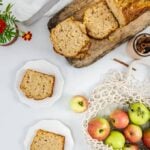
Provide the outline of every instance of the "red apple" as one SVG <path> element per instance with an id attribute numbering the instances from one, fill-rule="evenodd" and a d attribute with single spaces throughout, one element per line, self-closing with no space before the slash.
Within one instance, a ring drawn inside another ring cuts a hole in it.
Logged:
<path id="1" fill-rule="evenodd" d="M 128 126 L 129 122 L 129 118 L 127 113 L 124 111 L 120 109 L 116 109 L 118 110 L 113 111 L 110 116 L 111 122 L 115 128 L 120 129 L 122 129 Z"/>
<path id="2" fill-rule="evenodd" d="M 150 148 L 150 127 L 149 129 L 145 130 L 143 134 L 143 141 L 144 145 L 148 148 Z"/>
<path id="3" fill-rule="evenodd" d="M 102 141 L 106 139 L 110 132 L 110 126 L 107 120 L 103 118 L 97 117 L 95 118 L 93 118 L 88 124 L 88 132 L 93 139 L 97 139 L 98 141 Z"/>
<path id="4" fill-rule="evenodd" d="M 132 144 L 126 144 L 124 148 L 122 149 L 125 150 L 139 150 L 139 149 L 138 145 Z"/>
<path id="5" fill-rule="evenodd" d="M 125 128 L 124 133 L 125 136 L 128 141 L 132 143 L 136 143 L 140 141 L 142 137 L 142 130 L 139 126 L 132 124 L 131 124 L 126 127 L 128 128 Z"/>

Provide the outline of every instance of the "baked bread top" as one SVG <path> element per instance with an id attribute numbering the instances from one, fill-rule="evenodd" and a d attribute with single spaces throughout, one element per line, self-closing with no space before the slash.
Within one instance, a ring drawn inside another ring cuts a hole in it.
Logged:
<path id="1" fill-rule="evenodd" d="M 117 29 L 118 25 L 118 23 L 113 15 L 107 6 L 108 5 L 104 2 L 102 1 L 97 4 L 94 4 L 96 5 L 90 7 L 85 11 L 83 20 L 86 27 L 89 35 L 94 38 L 98 39 L 102 39 L 109 35 L 109 34 Z"/>
<path id="2" fill-rule="evenodd" d="M 65 56 L 66 57 L 74 57 L 84 50 L 84 46 L 85 48 L 88 43 L 89 45 L 90 40 L 88 36 L 86 34 L 86 30 L 85 25 L 78 21 L 74 20 L 73 16 L 60 23 L 53 29 L 51 31 L 51 40 L 52 40 L 55 51 L 60 54 Z"/>
<path id="3" fill-rule="evenodd" d="M 54 85 L 55 81 L 55 77 L 53 75 L 49 75 L 39 72 L 28 69 L 25 74 L 20 85 L 20 88 L 25 95 L 29 98 L 32 98 L 36 100 L 42 100 L 48 97 L 51 97 L 53 94 Z"/>
<path id="4" fill-rule="evenodd" d="M 42 130 L 38 130 L 35 137 L 34 138 L 31 145 L 30 150 L 64 150 L 65 141 L 65 137 L 61 135 L 54 133 Z"/>
<path id="5" fill-rule="evenodd" d="M 110 8 L 114 14 L 115 16 L 118 20 L 121 26 L 123 26 L 127 24 L 138 17 L 139 16 L 143 13 L 148 10 L 150 10 L 150 0 L 106 0 L 107 3 Z"/>

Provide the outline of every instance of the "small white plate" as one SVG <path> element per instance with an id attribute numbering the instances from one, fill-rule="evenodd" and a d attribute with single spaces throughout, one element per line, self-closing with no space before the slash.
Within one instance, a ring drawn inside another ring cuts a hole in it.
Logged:
<path id="1" fill-rule="evenodd" d="M 58 68 L 54 65 L 44 60 L 38 60 L 34 61 L 31 61 L 26 63 L 22 68 L 17 71 L 15 83 L 15 89 L 17 93 L 18 97 L 19 95 L 19 100 L 23 103 L 33 108 L 48 108 L 54 104 L 61 96 L 63 91 L 64 81 L 63 77 Z M 49 97 L 41 101 L 35 101 L 37 100 L 27 98 L 24 94 L 20 89 L 20 84 L 27 69 L 30 69 L 41 72 L 47 74 L 56 76 L 55 77 L 55 82 L 54 89 L 52 97 Z"/>
<path id="2" fill-rule="evenodd" d="M 34 138 L 36 134 L 39 129 L 45 130 L 51 132 L 65 136 L 65 149 L 63 150 L 73 150 L 74 144 L 74 143 L 70 129 L 63 124 L 59 121 L 55 120 L 44 120 L 39 122 L 29 129 L 29 130 L 24 141 L 24 144 L 25 150 L 30 150 L 30 147 L 32 143 L 33 139 Z"/>

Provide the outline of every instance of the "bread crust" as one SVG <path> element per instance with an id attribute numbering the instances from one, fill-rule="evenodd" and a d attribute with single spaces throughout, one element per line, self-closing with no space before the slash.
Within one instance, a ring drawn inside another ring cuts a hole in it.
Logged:
<path id="1" fill-rule="evenodd" d="M 82 49 L 80 53 L 79 53 L 74 57 L 71 59 L 80 59 L 81 60 L 85 58 L 88 54 L 88 50 L 90 49 L 91 43 L 92 42 L 89 43 Z"/>

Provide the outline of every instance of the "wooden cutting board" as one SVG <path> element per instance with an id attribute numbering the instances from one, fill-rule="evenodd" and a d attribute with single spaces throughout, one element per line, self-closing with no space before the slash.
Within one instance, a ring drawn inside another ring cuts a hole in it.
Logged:
<path id="1" fill-rule="evenodd" d="M 139 17 L 138 18 L 127 25 L 123 27 L 119 28 L 109 36 L 109 40 L 108 38 L 106 38 L 102 40 L 98 40 L 91 38 L 91 47 L 90 47 L 87 55 L 82 59 L 71 59 L 66 58 L 71 65 L 78 68 L 87 66 L 91 64 L 97 60 L 101 58 L 118 46 L 122 43 L 128 40 L 134 36 L 136 34 L 144 29 L 148 26 L 150 25 L 150 11 L 148 11 L 144 13 Z M 85 10 L 92 5 L 97 3 L 100 0 L 73 0 L 73 2 L 71 3 L 51 18 L 48 23 L 48 27 L 51 32 L 52 27 L 53 28 L 59 23 L 69 17 L 73 16 L 78 20 L 82 21 L 83 15 Z"/>

